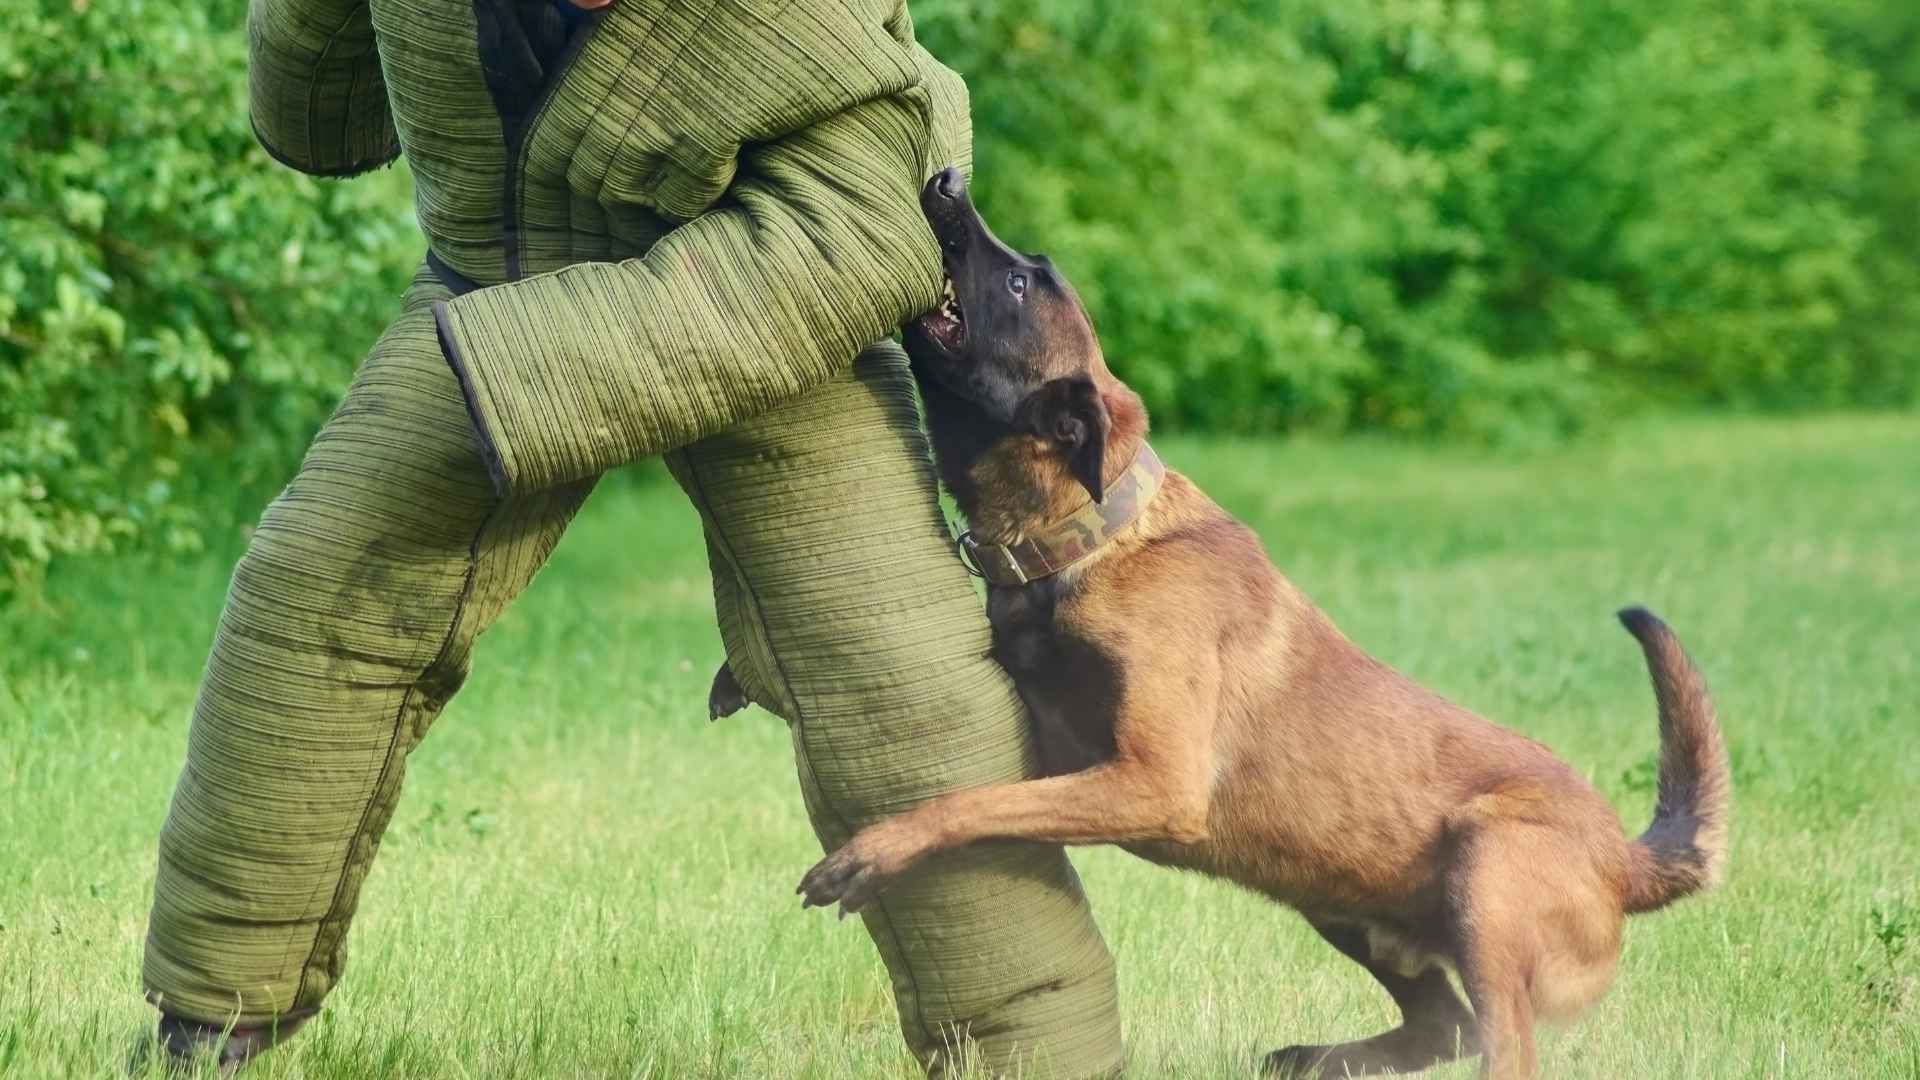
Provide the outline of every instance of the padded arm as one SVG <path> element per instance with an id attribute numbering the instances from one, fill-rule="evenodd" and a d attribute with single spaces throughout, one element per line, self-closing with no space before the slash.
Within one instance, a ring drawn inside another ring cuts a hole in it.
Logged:
<path id="1" fill-rule="evenodd" d="M 941 256 L 917 203 L 922 181 L 966 144 L 964 91 L 956 78 L 867 101 L 778 140 L 748 148 L 726 201 L 668 235 L 640 259 L 587 264 L 480 290 L 436 306 L 442 343 L 459 377 L 501 494 L 545 489 L 678 447 L 765 411 L 846 368 L 857 351 L 938 302 L 942 287 Z M 961 130 L 954 133 L 955 93 Z"/>
<path id="2" fill-rule="evenodd" d="M 250 114 L 257 139 L 275 159 L 303 173 L 319 176 L 351 176 L 391 162 L 400 153 L 366 0 L 250 0 L 248 21 Z"/>

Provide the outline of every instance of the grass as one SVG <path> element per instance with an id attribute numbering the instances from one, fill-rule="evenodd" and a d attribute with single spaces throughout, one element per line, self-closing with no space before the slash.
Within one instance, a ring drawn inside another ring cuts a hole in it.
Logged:
<path id="1" fill-rule="evenodd" d="M 1545 1035 L 1542 1060 L 1552 1077 L 1920 1076 L 1920 968 L 1901 935 L 1920 936 L 1920 668 L 1920 426 L 1910 417 L 1838 417 L 1791 421 L 1682 421 L 1634 426 L 1612 440 L 1515 460 L 1472 452 L 1369 444 L 1163 442 L 1165 455 L 1258 529 L 1278 562 L 1366 648 L 1457 700 L 1546 741 L 1594 779 L 1636 831 L 1651 815 L 1656 724 L 1641 659 L 1610 613 L 1625 602 L 1646 602 L 1675 625 L 1713 681 L 1732 746 L 1737 788 L 1734 861 L 1725 890 L 1633 923 L 1616 989 L 1578 1025 Z M 354 931 L 348 975 L 322 1020 L 251 1073 L 265 1077 L 461 1076 L 910 1077 L 881 966 L 859 927 L 798 909 L 791 888 L 818 850 L 802 816 L 784 727 L 758 710 L 709 726 L 703 692 L 719 653 L 694 518 L 675 490 L 653 475 L 601 491 L 529 593 L 480 644 L 473 678 L 418 754 Z M 0 613 L 0 1073 L 36 1077 L 111 1075 L 150 1016 L 136 986 L 156 834 L 182 754 L 190 704 L 237 540 L 186 564 L 126 560 L 69 565 L 49 582 L 49 609 Z M 1075 854 L 1118 962 L 1135 1076 L 1235 1076 L 1272 1046 L 1369 1034 L 1391 1022 L 1387 999 L 1289 913 L 1238 891 L 1099 849 Z"/>

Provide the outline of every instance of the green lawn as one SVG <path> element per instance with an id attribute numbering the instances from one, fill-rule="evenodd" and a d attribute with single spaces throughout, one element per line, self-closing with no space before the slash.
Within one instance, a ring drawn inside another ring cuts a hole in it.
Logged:
<path id="1" fill-rule="evenodd" d="M 1716 688 L 1736 773 L 1735 848 L 1726 889 L 1632 924 L 1616 989 L 1579 1024 L 1544 1036 L 1548 1076 L 1920 1076 L 1920 947 L 1899 955 L 1898 933 L 1920 934 L 1920 422 L 1910 416 L 1638 424 L 1603 442 L 1526 458 L 1376 444 L 1162 442 L 1166 457 L 1260 530 L 1272 555 L 1362 646 L 1448 695 L 1548 742 L 1594 779 L 1636 832 L 1651 815 L 1656 719 L 1641 659 L 1611 612 L 1643 601 L 1675 625 Z M 356 925 L 348 977 L 321 1020 L 255 1076 L 909 1076 L 881 966 L 859 926 L 798 908 L 792 887 L 819 852 L 803 818 L 783 725 L 757 709 L 709 726 L 703 696 L 719 652 L 694 518 L 673 488 L 651 473 L 601 491 L 525 599 L 481 642 L 472 679 L 419 752 Z M 0 612 L 0 1074 L 109 1075 L 150 1015 L 138 996 L 137 969 L 158 828 L 182 753 L 192 695 L 238 540 L 183 565 L 127 560 L 72 564 L 52 578 L 46 610 Z M 1256 1053 L 1286 1043 L 1366 1035 L 1390 1023 L 1388 1000 L 1290 913 L 1224 886 L 1092 849 L 1075 856 L 1118 961 L 1136 1077 L 1246 1075 Z"/>

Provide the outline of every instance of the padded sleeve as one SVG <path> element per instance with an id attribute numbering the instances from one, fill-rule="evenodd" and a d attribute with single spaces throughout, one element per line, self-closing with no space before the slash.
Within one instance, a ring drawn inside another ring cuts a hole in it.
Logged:
<path id="1" fill-rule="evenodd" d="M 965 85 L 918 47 L 873 32 L 853 59 L 833 67 L 850 81 L 861 71 L 894 73 L 845 105 L 835 99 L 846 87 L 823 84 L 808 55 L 767 52 L 763 66 L 732 58 L 723 69 L 684 60 L 664 77 L 626 147 L 644 141 L 650 126 L 693 131 L 691 105 L 712 98 L 714 116 L 692 136 L 669 140 L 662 181 L 644 201 L 669 209 L 700 203 L 703 183 L 721 170 L 679 168 L 689 143 L 740 146 L 723 194 L 639 258 L 615 263 L 587 263 L 469 293 L 436 308 L 442 344 L 458 376 L 501 494 L 544 489 L 684 445 L 776 406 L 845 369 L 859 350 L 938 302 L 943 281 L 939 252 L 917 202 L 923 180 L 947 164 L 969 164 Z M 799 127 L 764 139 L 745 120 L 803 115 Z"/>
<path id="2" fill-rule="evenodd" d="M 395 160 L 400 149 L 389 106 L 367 0 L 250 0 L 248 17 L 250 114 L 256 137 L 272 157 L 286 165 L 309 175 L 335 177 L 355 175 Z"/>

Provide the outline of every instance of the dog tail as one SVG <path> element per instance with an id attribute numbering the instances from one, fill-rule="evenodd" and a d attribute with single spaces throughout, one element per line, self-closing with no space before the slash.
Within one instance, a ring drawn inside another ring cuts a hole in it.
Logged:
<path id="1" fill-rule="evenodd" d="M 1731 800 L 1731 777 L 1727 750 L 1704 679 L 1668 626 L 1648 610 L 1636 606 L 1621 610 L 1617 617 L 1643 648 L 1657 699 L 1661 737 L 1657 806 L 1651 826 L 1629 847 L 1630 871 L 1624 906 L 1628 913 L 1649 912 L 1720 882 L 1728 856 Z"/>

